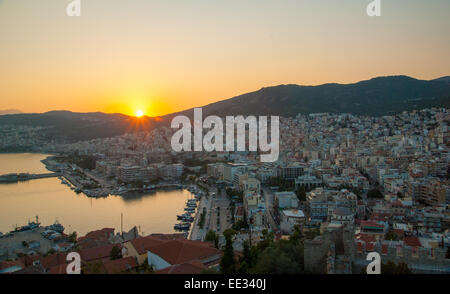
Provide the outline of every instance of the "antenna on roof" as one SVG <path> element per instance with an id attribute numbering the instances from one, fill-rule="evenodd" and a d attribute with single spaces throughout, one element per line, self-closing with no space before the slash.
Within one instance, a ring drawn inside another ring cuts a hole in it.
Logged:
<path id="1" fill-rule="evenodd" d="M 121 213 L 121 233 L 123 236 L 123 213 Z"/>

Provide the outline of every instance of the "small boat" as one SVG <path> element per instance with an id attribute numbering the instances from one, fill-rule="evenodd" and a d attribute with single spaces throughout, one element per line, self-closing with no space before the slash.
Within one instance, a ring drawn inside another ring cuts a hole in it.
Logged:
<path id="1" fill-rule="evenodd" d="M 37 221 L 33 222 L 28 221 L 28 225 L 23 226 L 15 228 L 14 232 L 20 232 L 27 231 L 35 229 L 39 227 L 41 223 L 38 221 L 38 217 L 36 215 L 36 220 Z"/>
<path id="2" fill-rule="evenodd" d="M 184 217 L 180 220 L 182 220 L 186 222 L 193 222 L 194 220 L 195 219 L 191 216 L 187 217 Z"/>
<path id="3" fill-rule="evenodd" d="M 174 227 L 175 230 L 189 230 L 190 226 L 190 223 L 177 223 L 179 224 L 175 224 Z"/>
<path id="4" fill-rule="evenodd" d="M 47 227 L 46 228 L 46 229 L 55 231 L 59 233 L 62 233 L 64 230 L 64 226 L 63 226 L 57 221 L 56 220 L 54 224 Z"/>
<path id="5" fill-rule="evenodd" d="M 185 213 L 181 215 L 177 215 L 177 219 L 180 220 L 185 219 L 183 218 L 191 217 L 191 214 L 189 213 Z"/>

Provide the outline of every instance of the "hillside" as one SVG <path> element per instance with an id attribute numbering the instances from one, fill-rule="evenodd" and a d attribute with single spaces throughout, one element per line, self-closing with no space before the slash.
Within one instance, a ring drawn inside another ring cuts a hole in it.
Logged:
<path id="1" fill-rule="evenodd" d="M 420 80 L 405 76 L 390 76 L 388 77 L 379 77 L 369 80 L 351 84 L 327 84 L 316 86 L 284 85 L 263 88 L 257 91 L 207 105 L 202 108 L 204 117 L 212 114 L 221 116 L 230 115 L 267 115 L 294 116 L 300 113 L 304 114 L 325 112 L 334 113 L 348 113 L 377 116 L 397 113 L 406 110 L 419 109 L 432 106 L 450 107 L 450 87 L 449 76 L 430 81 Z M 167 115 L 160 118 L 143 117 L 139 119 L 121 114 L 89 113 L 76 113 L 68 111 L 55 111 L 39 114 L 14 114 L 0 115 L 0 125 L 20 125 L 49 127 L 45 134 L 47 138 L 68 141 L 77 141 L 116 136 L 124 133 L 150 129 L 163 124 L 168 125 L 174 116 L 180 114 L 192 117 L 194 111 L 190 109 L 184 111 Z"/>
<path id="2" fill-rule="evenodd" d="M 304 114 L 325 112 L 336 113 L 347 113 L 378 116 L 396 113 L 406 110 L 418 109 L 433 106 L 450 107 L 450 85 L 445 78 L 431 81 L 419 80 L 405 76 L 390 76 L 388 77 L 379 77 L 369 80 L 351 84 L 327 84 L 316 86 L 284 85 L 263 88 L 256 91 L 204 106 L 203 111 L 204 115 L 251 115 L 267 115 L 294 116 L 300 113 Z M 180 113 L 191 115 L 192 110 L 188 110 Z M 171 113 L 168 117 L 175 115 Z"/>

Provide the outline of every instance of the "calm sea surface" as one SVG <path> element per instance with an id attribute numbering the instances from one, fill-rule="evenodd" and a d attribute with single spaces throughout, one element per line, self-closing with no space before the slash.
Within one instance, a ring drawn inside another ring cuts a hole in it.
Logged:
<path id="1" fill-rule="evenodd" d="M 120 229 L 121 212 L 123 215 L 123 231 L 131 229 L 135 225 L 140 229 L 140 234 L 163 233 L 174 233 L 173 226 L 177 221 L 176 215 L 182 213 L 187 199 L 192 198 L 191 192 L 184 190 L 166 190 L 143 194 L 124 196 L 110 196 L 106 198 L 89 198 L 83 193 L 77 194 L 66 185 L 62 184 L 58 178 L 48 178 L 10 184 L 0 184 L 0 232 L 5 233 L 13 229 L 15 225 L 21 226 L 38 216 L 43 225 L 49 225 L 58 220 L 66 229 L 65 233 L 77 232 L 79 237 L 90 231 L 106 227 L 115 228 L 117 233 Z M 23 172 L 34 173 L 44 173 L 49 172 L 40 161 L 48 156 L 44 154 L 29 154 L 0 154 L 0 174 Z"/>

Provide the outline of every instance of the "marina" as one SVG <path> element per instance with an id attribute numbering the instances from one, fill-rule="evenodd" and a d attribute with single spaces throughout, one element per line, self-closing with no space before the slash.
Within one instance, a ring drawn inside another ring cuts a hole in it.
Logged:
<path id="1" fill-rule="evenodd" d="M 143 191 L 135 191 L 124 188 L 121 194 L 111 194 L 107 197 L 89 197 L 70 182 L 68 178 L 61 175 L 62 178 L 54 177 L 30 181 L 10 183 L 0 185 L 0 231 L 4 234 L 15 229 L 17 224 L 23 224 L 31 217 L 39 215 L 39 221 L 44 224 L 52 224 L 57 220 L 66 227 L 67 235 L 75 231 L 79 235 L 101 228 L 115 228 L 118 232 L 120 228 L 121 212 L 124 216 L 124 230 L 128 230 L 135 226 L 140 228 L 140 233 L 175 233 L 174 225 L 177 221 L 177 214 L 181 214 L 186 206 L 186 201 L 195 197 L 189 190 L 180 185 L 155 186 L 151 190 Z M 0 174 L 19 173 L 42 174 L 48 172 L 41 160 L 47 158 L 47 154 L 0 154 Z"/>
<path id="2" fill-rule="evenodd" d="M 197 187 L 193 185 L 187 187 L 187 190 L 195 196 L 187 200 L 185 205 L 187 206 L 184 209 L 185 213 L 177 215 L 177 220 L 179 220 L 182 222 L 174 224 L 174 229 L 178 231 L 182 231 L 189 235 L 189 232 L 192 228 L 191 224 L 192 224 L 196 218 L 192 215 L 196 213 L 199 199 L 206 194 Z"/>

